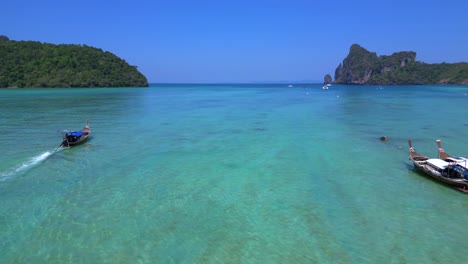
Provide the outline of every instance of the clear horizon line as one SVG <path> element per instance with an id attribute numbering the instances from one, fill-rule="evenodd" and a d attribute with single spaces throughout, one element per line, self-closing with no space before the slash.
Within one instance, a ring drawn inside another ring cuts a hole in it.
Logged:
<path id="1" fill-rule="evenodd" d="M 321 84 L 324 82 L 322 81 L 297 81 L 293 82 L 277 81 L 279 82 L 271 81 L 259 82 L 255 81 L 257 82 L 147 82 L 150 84 Z"/>

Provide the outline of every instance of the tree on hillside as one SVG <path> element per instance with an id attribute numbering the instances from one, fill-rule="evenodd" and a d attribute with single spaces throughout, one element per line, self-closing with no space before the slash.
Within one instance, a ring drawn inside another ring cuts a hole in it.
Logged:
<path id="1" fill-rule="evenodd" d="M 109 52 L 105 52 L 100 49 L 87 46 L 61 44 L 61 45 L 49 44 L 31 41 L 0 41 L 0 84 L 0 88 L 13 87 L 120 87 L 149 86 L 146 77 L 139 72 L 136 68 L 131 66 L 124 60 Z"/>

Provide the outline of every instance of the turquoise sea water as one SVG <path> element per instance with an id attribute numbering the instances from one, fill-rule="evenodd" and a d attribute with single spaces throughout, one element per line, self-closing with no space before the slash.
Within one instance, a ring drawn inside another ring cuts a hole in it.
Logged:
<path id="1" fill-rule="evenodd" d="M 468 216 L 468 196 L 433 181 L 413 171 L 408 158 L 407 138 L 412 138 L 416 151 L 432 156 L 437 154 L 436 139 L 441 139 L 447 153 L 468 156 L 468 86 L 333 86 L 325 91 L 318 85 L 158 85 L 147 88 L 71 89 L 0 89 L 0 254 L 2 263 L 464 263 L 466 259 L 466 244 Z M 88 118 L 93 135 L 86 144 L 67 150 L 55 150 L 62 140 L 57 130 L 82 128 Z M 389 136 L 391 141 L 381 142 L 379 136 Z"/>

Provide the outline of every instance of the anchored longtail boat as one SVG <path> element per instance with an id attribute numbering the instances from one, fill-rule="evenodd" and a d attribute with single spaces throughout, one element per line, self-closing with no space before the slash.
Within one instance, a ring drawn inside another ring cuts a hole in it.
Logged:
<path id="1" fill-rule="evenodd" d="M 91 130 L 89 128 L 89 122 L 87 119 L 86 124 L 86 125 L 81 131 L 77 131 L 65 132 L 61 146 L 65 148 L 69 148 L 83 143 L 88 139 L 91 134 Z"/>
<path id="2" fill-rule="evenodd" d="M 411 140 L 408 140 L 409 150 L 409 159 L 413 161 L 414 166 L 426 175 L 431 177 L 436 180 L 444 183 L 464 193 L 468 193 L 468 159 L 464 157 L 455 157 L 445 152 L 441 145 L 441 141 L 437 140 L 439 158 L 431 158 L 416 152 L 412 146 Z"/>

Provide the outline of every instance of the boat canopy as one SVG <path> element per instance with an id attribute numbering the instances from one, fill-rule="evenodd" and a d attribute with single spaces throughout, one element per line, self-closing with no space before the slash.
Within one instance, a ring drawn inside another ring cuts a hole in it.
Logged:
<path id="1" fill-rule="evenodd" d="M 453 162 L 454 162 L 459 165 L 467 169 L 468 169 L 467 164 L 468 166 L 468 159 L 463 157 L 450 157 L 446 159 Z"/>
<path id="2" fill-rule="evenodd" d="M 443 160 L 439 159 L 428 159 L 427 162 L 428 163 L 435 167 L 439 169 L 443 169 L 449 165 L 449 163 Z"/>
<path id="3" fill-rule="evenodd" d="M 84 133 L 81 131 L 74 131 L 66 134 L 68 135 L 66 136 L 72 136 L 79 137 L 83 135 Z"/>

